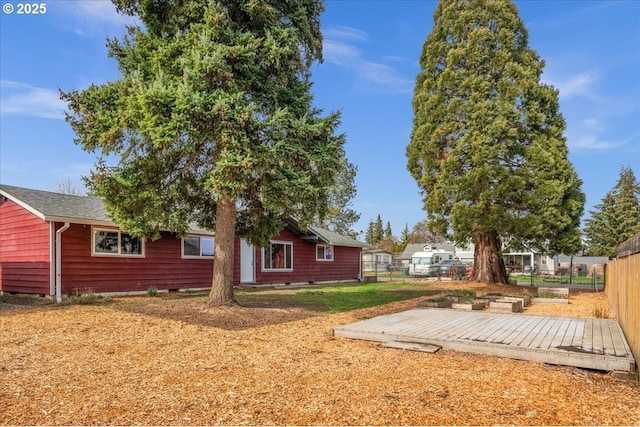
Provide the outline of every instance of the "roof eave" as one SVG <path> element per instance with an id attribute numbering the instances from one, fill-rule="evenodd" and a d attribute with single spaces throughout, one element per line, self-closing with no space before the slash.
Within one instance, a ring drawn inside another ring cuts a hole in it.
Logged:
<path id="1" fill-rule="evenodd" d="M 68 222 L 73 224 L 88 225 L 96 226 L 113 227 L 118 227 L 117 224 L 112 221 L 100 220 L 85 219 L 81 218 L 63 217 L 51 216 L 46 216 L 42 218 L 48 222 L 59 222 L 64 223 Z"/>

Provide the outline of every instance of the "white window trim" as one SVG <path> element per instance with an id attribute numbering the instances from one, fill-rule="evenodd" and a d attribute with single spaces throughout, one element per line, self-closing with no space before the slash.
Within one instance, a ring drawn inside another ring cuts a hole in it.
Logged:
<path id="1" fill-rule="evenodd" d="M 99 227 L 92 227 L 91 248 L 91 255 L 94 257 L 109 257 L 132 258 L 145 258 L 146 250 L 146 239 L 142 238 L 140 239 L 141 243 L 141 254 L 124 254 L 120 253 L 121 249 L 121 238 L 122 234 L 130 234 L 122 232 L 120 229 L 115 228 Z M 100 231 L 109 232 L 118 234 L 118 253 L 110 253 L 96 252 L 96 239 L 95 241 L 96 233 Z"/>
<path id="2" fill-rule="evenodd" d="M 261 271 L 269 273 L 270 272 L 292 272 L 294 265 L 294 250 L 293 246 L 294 246 L 292 241 L 275 241 L 273 240 L 269 242 L 269 247 L 273 244 L 277 244 L 288 245 L 291 247 L 291 268 L 278 268 L 280 269 L 272 268 L 265 268 L 265 248 L 262 248 Z M 286 266 L 286 261 L 285 264 Z"/>
<path id="3" fill-rule="evenodd" d="M 181 259 L 215 259 L 215 237 L 211 235 L 203 235 L 189 234 L 181 238 Z M 211 256 L 206 255 L 202 255 L 202 244 L 200 244 L 200 255 L 184 255 L 184 242 L 185 238 L 199 238 L 201 243 L 203 238 L 213 239 L 214 249 L 213 255 Z"/>
<path id="4" fill-rule="evenodd" d="M 316 261 L 323 262 L 333 262 L 335 257 L 335 249 L 333 245 L 321 244 L 317 244 L 316 247 Z M 321 247 L 325 248 L 325 249 L 324 253 L 326 258 L 326 250 L 328 247 L 331 251 L 331 257 L 330 259 L 324 258 L 318 258 L 318 248 Z"/>

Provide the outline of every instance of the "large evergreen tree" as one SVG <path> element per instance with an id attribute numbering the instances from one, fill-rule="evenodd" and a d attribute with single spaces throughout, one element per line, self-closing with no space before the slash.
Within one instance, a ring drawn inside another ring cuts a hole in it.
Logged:
<path id="1" fill-rule="evenodd" d="M 640 231 L 640 184 L 636 179 L 632 169 L 628 167 L 622 167 L 619 178 L 614 188 L 605 195 L 600 204 L 596 205 L 590 212 L 590 217 L 585 222 L 584 234 L 586 245 L 585 254 L 591 256 L 606 256 L 613 258 L 617 256 L 618 248 L 620 244 Z"/>
<path id="2" fill-rule="evenodd" d="M 247 237 L 252 243 L 264 246 L 292 215 L 304 226 L 323 216 L 328 204 L 328 190 L 345 164 L 344 138 L 334 134 L 339 122 L 339 114 L 322 115 L 312 104 L 310 66 L 323 58 L 319 19 L 324 7 L 321 0 L 267 0 L 255 1 L 211 0 L 113 0 L 119 12 L 134 16 L 145 26 L 131 26 L 124 38 L 108 40 L 109 55 L 117 61 L 122 75 L 119 80 L 61 94 L 71 112 L 66 116 L 77 136 L 76 142 L 87 151 L 99 151 L 101 158 L 86 181 L 93 194 L 103 197 L 110 215 L 120 227 L 135 235 L 157 238 L 162 228 L 185 234 L 191 221 L 216 232 L 215 261 L 209 307 L 232 304 L 234 244 L 236 233 Z M 107 164 L 108 155 L 119 159 L 116 165 Z"/>
<path id="3" fill-rule="evenodd" d="M 413 100 L 414 126 L 407 152 L 409 169 L 421 188 L 431 232 L 446 236 L 458 244 L 475 243 L 473 280 L 507 283 L 507 275 L 501 254 L 502 240 L 509 237 L 511 243 L 534 245 L 551 253 L 561 252 L 572 253 L 579 247 L 579 221 L 585 204 L 580 182 L 569 159 L 564 135 L 565 123 L 559 111 L 558 93 L 553 87 L 539 83 L 544 63 L 528 45 L 528 35 L 514 4 L 507 0 L 440 0 L 434 15 L 434 25 L 423 46 Z"/>

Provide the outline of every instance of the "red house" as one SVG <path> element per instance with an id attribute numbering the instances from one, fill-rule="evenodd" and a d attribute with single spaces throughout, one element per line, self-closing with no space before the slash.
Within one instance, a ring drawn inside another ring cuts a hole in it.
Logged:
<path id="1" fill-rule="evenodd" d="M 137 238 L 120 229 L 108 216 L 101 199 L 0 185 L 0 292 L 24 293 L 55 296 L 59 302 L 63 294 L 71 294 L 88 290 L 98 293 L 124 293 L 145 292 L 152 287 L 161 290 L 198 289 L 211 287 L 213 269 L 215 238 L 211 231 L 193 229 L 183 238 L 167 231 L 156 241 Z M 356 240 L 314 226 L 302 231 L 292 220 L 270 243 L 268 248 L 256 248 L 241 238 L 236 240 L 234 275 L 234 283 L 264 285 L 359 281 L 361 277 L 361 252 L 364 245 Z"/>

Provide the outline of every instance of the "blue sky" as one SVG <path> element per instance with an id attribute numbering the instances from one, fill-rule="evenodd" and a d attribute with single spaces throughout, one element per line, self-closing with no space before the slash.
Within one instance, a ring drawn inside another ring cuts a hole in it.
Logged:
<path id="1" fill-rule="evenodd" d="M 419 56 L 426 37 L 431 30 L 436 1 L 351 1 L 329 0 L 322 21 L 324 40 L 324 63 L 315 66 L 313 72 L 315 105 L 328 111 L 340 110 L 342 114 L 341 132 L 347 135 L 347 156 L 358 168 L 356 183 L 358 191 L 352 207 L 362 215 L 356 230 L 362 230 L 380 214 L 384 222 L 390 221 L 394 235 L 399 236 L 406 223 L 411 228 L 426 217 L 417 185 L 406 169 L 405 150 L 410 138 L 413 116 L 411 104 Z M 46 13 L 38 15 L 17 14 L 18 2 L 2 0 L 3 12 L 0 17 L 0 183 L 53 191 L 66 179 L 81 187 L 81 177 L 91 169 L 95 156 L 84 152 L 74 144 L 74 134 L 63 118 L 64 104 L 59 99 L 58 90 L 81 89 L 118 78 L 117 64 L 106 55 L 105 37 L 120 35 L 130 18 L 118 16 L 109 1 L 97 0 L 44 1 Z M 567 123 L 566 136 L 571 160 L 584 183 L 582 188 L 587 197 L 585 216 L 617 182 L 621 166 L 629 166 L 640 180 L 640 1 L 531 1 L 514 1 L 529 32 L 529 45 L 547 62 L 542 80 L 559 88 L 561 110 Z M 6 13 L 7 3 L 15 7 L 12 13 Z"/>

